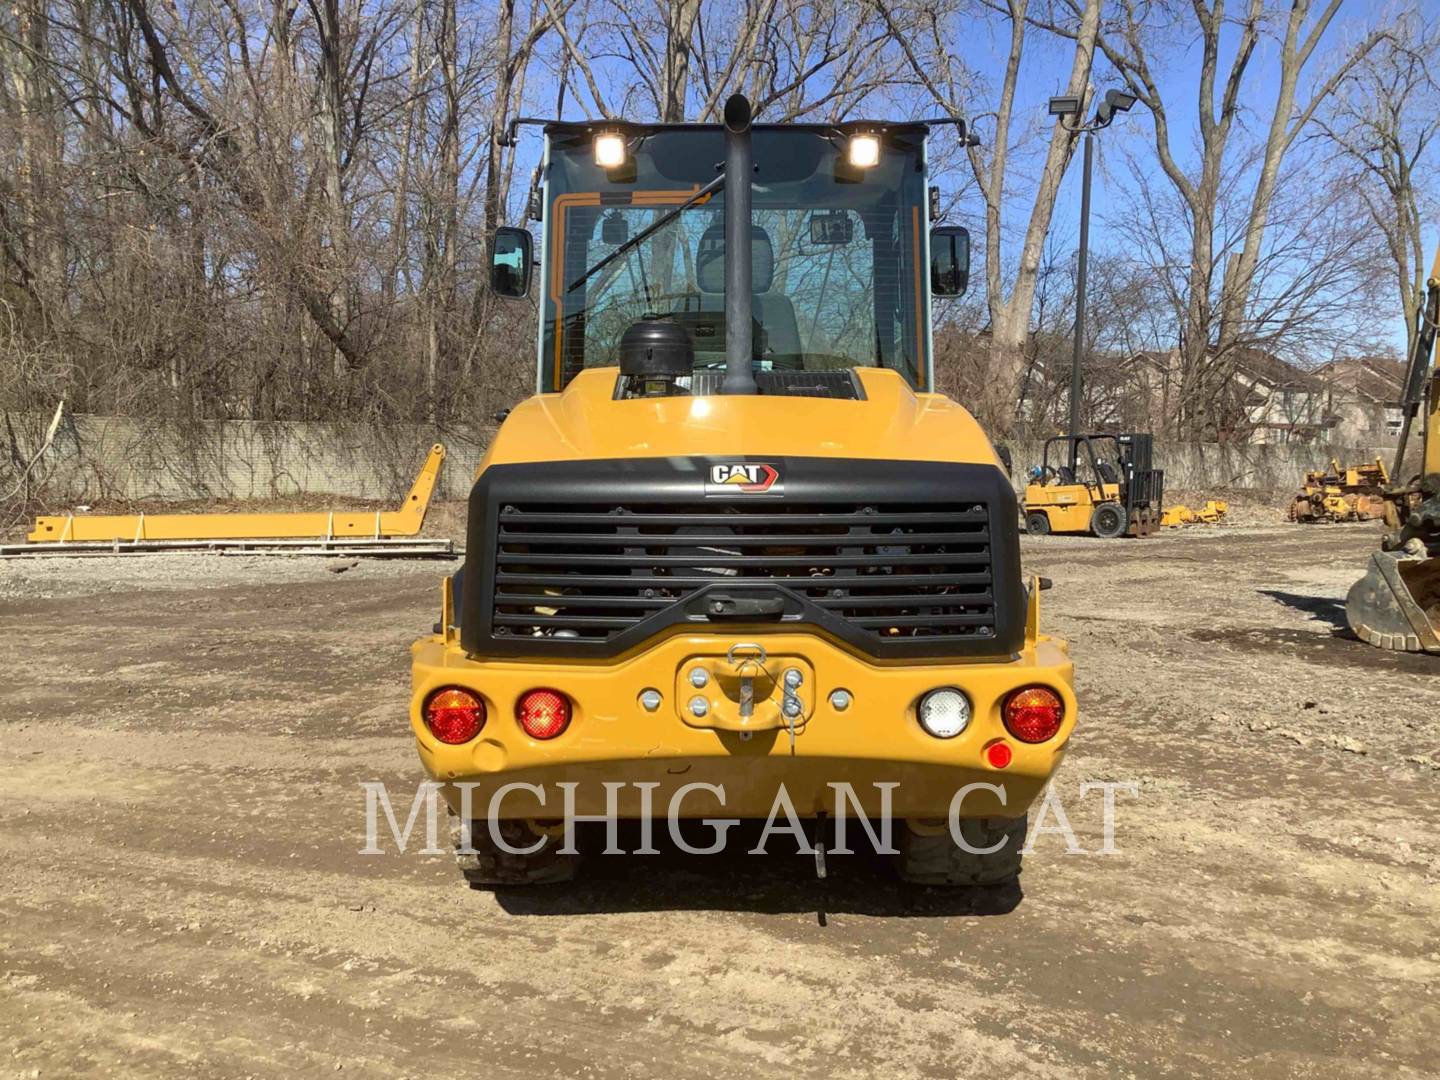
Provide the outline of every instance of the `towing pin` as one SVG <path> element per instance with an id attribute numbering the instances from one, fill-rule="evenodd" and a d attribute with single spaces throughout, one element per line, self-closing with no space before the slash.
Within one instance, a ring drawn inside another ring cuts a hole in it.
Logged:
<path id="1" fill-rule="evenodd" d="M 827 877 L 825 838 L 826 815 L 824 810 L 818 812 L 816 823 L 814 847 L 815 859 L 815 867 L 817 878 L 823 880 Z"/>

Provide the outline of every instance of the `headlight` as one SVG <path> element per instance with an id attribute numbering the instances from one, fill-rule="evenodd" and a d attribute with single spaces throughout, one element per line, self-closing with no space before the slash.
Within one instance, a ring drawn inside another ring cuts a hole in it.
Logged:
<path id="1" fill-rule="evenodd" d="M 925 731 L 936 738 L 947 739 L 959 736 L 968 726 L 972 715 L 971 705 L 965 694 L 957 688 L 948 687 L 930 691 L 921 698 L 918 707 L 918 719 Z"/>

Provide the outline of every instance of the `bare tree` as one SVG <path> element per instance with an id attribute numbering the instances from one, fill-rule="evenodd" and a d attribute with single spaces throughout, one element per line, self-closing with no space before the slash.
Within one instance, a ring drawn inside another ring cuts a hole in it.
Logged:
<path id="1" fill-rule="evenodd" d="M 1153 122 L 1154 148 L 1160 171 L 1178 196 L 1190 226 L 1184 318 L 1178 336 L 1183 368 L 1179 405 L 1182 428 L 1197 433 L 1215 425 L 1209 407 L 1215 399 L 1216 381 L 1224 382 L 1233 371 L 1224 354 L 1258 343 L 1253 306 L 1272 203 L 1284 160 L 1325 99 L 1387 33 L 1379 28 L 1367 34 L 1301 97 L 1301 81 L 1340 8 L 1340 0 L 1330 0 L 1318 8 L 1309 0 L 1294 0 L 1275 11 L 1263 0 L 1249 0 L 1237 19 L 1227 14 L 1225 0 L 1153 4 L 1142 0 L 1121 0 L 1117 14 L 1102 27 L 1096 40 L 1106 58 L 1149 111 Z M 1187 168 L 1171 134 L 1170 101 L 1161 89 L 1159 71 L 1164 49 L 1178 38 L 1198 45 L 1200 64 L 1195 105 L 1198 118 L 1198 160 Z M 1260 38 L 1279 23 L 1275 96 L 1262 145 L 1249 155 L 1233 139 Z M 1221 197 L 1237 168 L 1249 169 L 1248 209 L 1234 239 L 1237 247 L 1224 266 L 1216 295 L 1216 245 Z M 1222 61 L 1222 37 L 1236 35 L 1227 67 Z M 1049 23 L 1051 30 L 1073 37 L 1070 28 Z M 1072 11 L 1079 11 L 1080 0 L 1063 0 Z"/>
<path id="2" fill-rule="evenodd" d="M 1317 128 L 1331 145 L 1336 161 L 1353 183 L 1352 189 L 1383 241 L 1407 326 L 1407 353 L 1414 343 L 1415 317 L 1424 295 L 1427 263 L 1422 245 L 1422 226 L 1433 216 L 1436 188 L 1427 173 L 1432 143 L 1440 129 L 1440 87 L 1431 71 L 1440 54 L 1440 29 L 1427 25 L 1417 10 L 1403 12 L 1394 23 L 1394 37 L 1369 53 L 1351 72 L 1317 115 Z"/>
<path id="3" fill-rule="evenodd" d="M 983 396 L 973 403 L 984 420 L 1003 430 L 1013 424 L 1025 363 L 1025 347 L 1031 327 L 1039 270 L 1060 184 L 1077 141 L 1077 134 L 1058 121 L 1053 124 L 1033 193 L 1016 265 L 1006 282 L 1003 242 L 1007 229 L 1009 185 L 1013 185 L 1012 164 L 1014 109 L 1028 27 L 1029 0 L 1007 0 L 998 8 L 1009 29 L 1008 53 L 994 114 L 980 108 L 973 83 L 958 70 L 951 41 L 960 31 L 949 26 L 933 6 L 911 14 L 884 2 L 876 3 L 907 58 L 911 72 L 936 106 L 955 119 L 975 118 L 981 131 L 980 145 L 968 146 L 968 156 L 985 208 L 985 281 L 990 320 L 991 368 Z M 1076 0 L 1074 21 L 1066 27 L 1075 44 L 1064 92 L 1088 101 L 1091 67 L 1100 17 L 1100 0 Z M 962 17 L 957 10 L 944 12 L 955 21 Z"/>

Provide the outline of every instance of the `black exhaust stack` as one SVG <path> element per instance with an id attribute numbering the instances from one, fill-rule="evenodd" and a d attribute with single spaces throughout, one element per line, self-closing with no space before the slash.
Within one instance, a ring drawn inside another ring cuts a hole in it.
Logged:
<path id="1" fill-rule="evenodd" d="M 724 206 L 725 245 L 726 370 L 721 389 L 724 394 L 755 394 L 759 391 L 753 373 L 752 306 L 752 224 L 751 203 L 753 167 L 751 141 L 752 107 L 745 95 L 735 94 L 726 101 L 723 112 L 726 143 Z"/>

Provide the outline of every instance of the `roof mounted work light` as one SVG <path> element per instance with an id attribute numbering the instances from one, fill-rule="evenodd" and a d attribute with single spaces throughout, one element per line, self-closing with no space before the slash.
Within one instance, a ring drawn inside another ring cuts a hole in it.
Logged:
<path id="1" fill-rule="evenodd" d="M 880 158 L 880 140 L 877 134 L 862 131 L 849 137 L 848 144 L 848 162 L 853 168 L 868 169 L 878 165 Z"/>
<path id="2" fill-rule="evenodd" d="M 613 131 L 597 133 L 593 140 L 595 161 L 598 166 L 605 169 L 613 169 L 622 166 L 625 162 L 627 154 L 626 140 L 620 133 Z"/>

